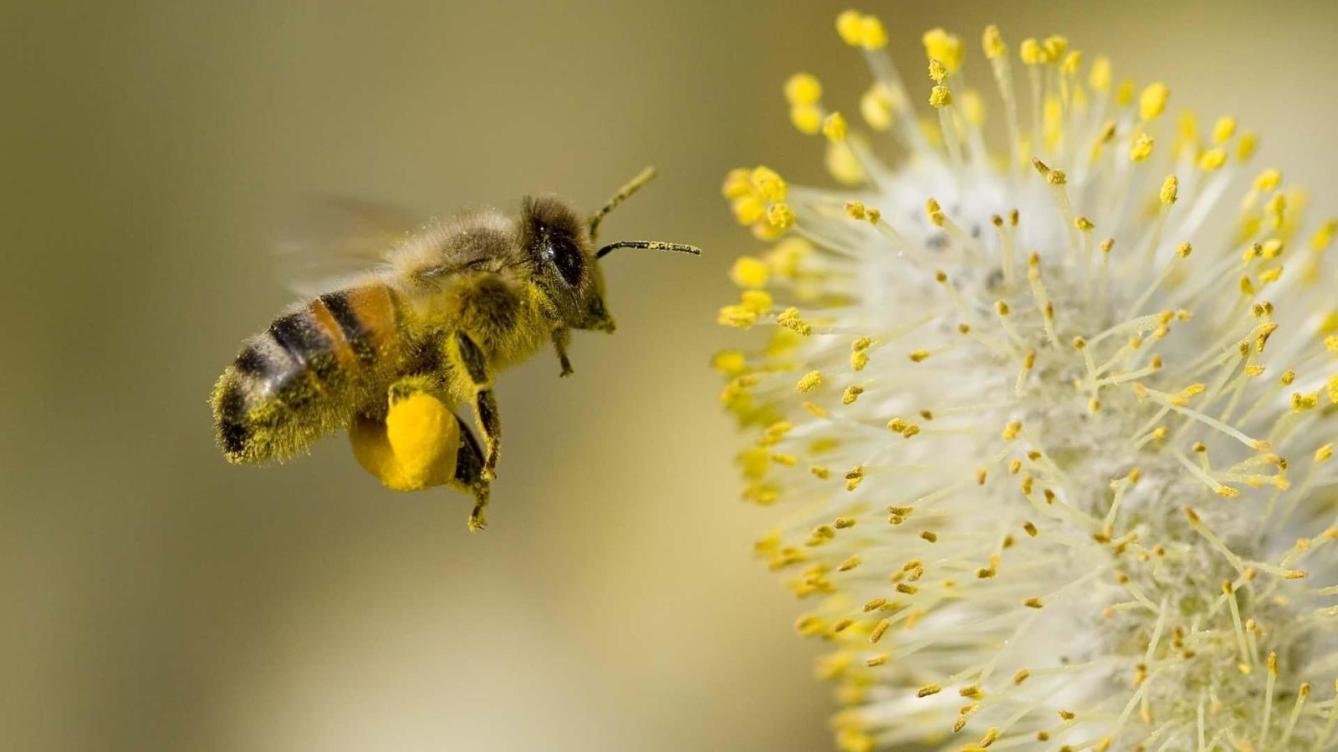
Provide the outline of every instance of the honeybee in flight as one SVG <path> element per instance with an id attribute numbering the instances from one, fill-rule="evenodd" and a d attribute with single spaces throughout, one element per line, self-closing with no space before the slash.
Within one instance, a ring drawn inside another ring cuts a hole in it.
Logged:
<path id="1" fill-rule="evenodd" d="M 526 198 L 514 219 L 492 208 L 432 222 L 385 252 L 382 266 L 366 272 L 361 281 L 313 297 L 276 319 L 265 331 L 249 339 L 218 380 L 210 398 L 218 443 L 229 462 L 251 464 L 294 457 L 324 434 L 348 427 L 358 460 L 392 489 L 413 490 L 446 483 L 473 495 L 470 531 L 481 529 L 499 456 L 501 425 L 493 387 L 495 374 L 552 344 L 565 377 L 573 372 L 567 351 L 571 330 L 615 331 L 604 301 L 604 281 L 598 260 L 620 248 L 701 253 L 693 246 L 652 241 L 620 241 L 596 248 L 596 239 L 602 219 L 655 176 L 648 167 L 588 219 L 555 197 Z M 446 406 L 469 405 L 480 430 L 481 445 L 464 421 Z"/>

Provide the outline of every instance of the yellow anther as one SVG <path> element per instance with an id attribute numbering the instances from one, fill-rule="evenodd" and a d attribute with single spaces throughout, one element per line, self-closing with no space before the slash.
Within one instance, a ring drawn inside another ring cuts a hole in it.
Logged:
<path id="1" fill-rule="evenodd" d="M 936 83 L 942 83 L 946 78 L 948 74 L 946 67 L 941 61 L 936 58 L 930 58 L 928 66 L 928 76 Z"/>
<path id="2" fill-rule="evenodd" d="M 922 362 L 930 356 L 930 352 L 923 349 L 919 349 L 908 354 L 909 359 L 913 362 L 917 363 Z"/>
<path id="3" fill-rule="evenodd" d="M 1252 132 L 1246 132 L 1241 135 L 1238 141 L 1237 148 L 1237 159 L 1243 162 L 1249 159 L 1257 148 L 1258 142 L 1258 135 Z"/>
<path id="4" fill-rule="evenodd" d="M 747 371 L 747 362 L 743 353 L 736 350 L 727 350 L 716 353 L 712 358 L 712 368 L 727 376 L 737 376 Z"/>
<path id="5" fill-rule="evenodd" d="M 844 206 L 847 215 L 853 219 L 864 221 L 867 217 L 866 207 L 861 201 L 847 201 Z"/>
<path id="6" fill-rule="evenodd" d="M 765 217 L 766 208 L 765 203 L 750 189 L 748 194 L 737 197 L 731 203 L 731 208 L 736 219 L 740 224 L 751 225 Z"/>
<path id="7" fill-rule="evenodd" d="M 1067 183 L 1067 176 L 1064 171 L 1052 168 L 1046 176 L 1047 182 L 1051 185 L 1063 185 Z"/>
<path id="8" fill-rule="evenodd" d="M 1161 115 L 1165 108 L 1169 95 L 1169 89 L 1165 84 L 1157 82 L 1147 86 L 1139 96 L 1139 112 L 1142 120 L 1149 121 Z"/>
<path id="9" fill-rule="evenodd" d="M 736 199 L 750 194 L 753 190 L 750 178 L 750 171 L 746 168 L 734 168 L 728 172 L 722 186 L 722 195 L 728 199 Z"/>
<path id="10" fill-rule="evenodd" d="M 844 140 L 847 134 L 847 123 L 843 116 L 838 112 L 833 112 L 824 119 L 822 125 L 822 132 L 825 137 L 831 141 L 836 142 Z"/>
<path id="11" fill-rule="evenodd" d="M 941 687 L 937 685 L 932 684 L 921 687 L 917 691 L 917 697 L 922 698 L 930 696 L 941 692 Z"/>
<path id="12" fill-rule="evenodd" d="M 1170 206 L 1176 202 L 1178 193 L 1178 179 L 1173 174 L 1164 180 L 1159 193 L 1159 199 L 1162 204 L 1166 206 Z"/>
<path id="13" fill-rule="evenodd" d="M 744 288 L 763 288 L 768 282 L 768 268 L 765 262 L 754 257 L 742 256 L 735 261 L 729 273 L 730 279 L 738 286 Z"/>
<path id="14" fill-rule="evenodd" d="M 741 296 L 741 307 L 756 314 L 763 314 L 770 310 L 773 304 L 772 298 L 767 292 L 760 290 L 744 290 Z"/>
<path id="15" fill-rule="evenodd" d="M 1319 402 L 1319 395 L 1317 391 L 1313 393 L 1292 393 L 1290 403 L 1292 412 L 1297 413 L 1312 409 L 1318 406 Z"/>
<path id="16" fill-rule="evenodd" d="M 750 174 L 750 182 L 759 195 L 767 201 L 776 202 L 783 201 L 787 194 L 788 186 L 778 173 L 766 166 L 757 166 Z"/>
<path id="17" fill-rule="evenodd" d="M 1038 158 L 1033 158 L 1032 162 L 1033 166 L 1037 171 L 1040 174 L 1044 177 L 1048 176 L 1050 174 L 1051 170 L 1043 161 Z"/>
<path id="18" fill-rule="evenodd" d="M 1270 238 L 1258 246 L 1260 256 L 1265 259 L 1270 260 L 1278 258 L 1282 253 L 1284 246 L 1283 242 L 1279 239 L 1275 238 Z"/>
<path id="19" fill-rule="evenodd" d="M 1061 64 L 1061 71 L 1069 75 L 1073 75 L 1077 73 L 1081 65 L 1082 57 L 1082 52 L 1078 50 L 1072 50 L 1065 55 Z"/>
<path id="20" fill-rule="evenodd" d="M 861 98 L 860 105 L 861 114 L 870 127 L 878 131 L 886 131 L 891 127 L 894 117 L 893 101 L 885 86 L 880 83 L 876 83 L 867 90 Z"/>
<path id="21" fill-rule="evenodd" d="M 935 108 L 942 108 L 952 104 L 952 96 L 948 87 L 940 84 L 933 87 L 928 101 L 931 106 Z"/>
<path id="22" fill-rule="evenodd" d="M 800 316 L 798 309 L 794 307 L 789 307 L 777 315 L 777 324 L 802 336 L 809 336 L 812 332 L 811 325 L 804 321 Z"/>
<path id="23" fill-rule="evenodd" d="M 1129 158 L 1134 162 L 1142 162 L 1152 155 L 1152 149 L 1153 141 L 1152 137 L 1147 134 L 1138 134 L 1129 147 Z"/>
<path id="24" fill-rule="evenodd" d="M 1313 461 L 1316 463 L 1321 463 L 1326 462 L 1331 459 L 1334 453 L 1334 445 L 1331 443 L 1320 446 L 1315 452 L 1313 456 Z"/>
<path id="25" fill-rule="evenodd" d="M 1077 216 L 1074 221 L 1075 227 L 1081 231 L 1085 232 L 1089 232 L 1094 229 L 1095 225 L 1091 220 L 1084 216 Z"/>
<path id="26" fill-rule="evenodd" d="M 1282 175 L 1280 171 L 1274 168 L 1269 168 L 1262 171 L 1254 180 L 1253 186 L 1256 191 L 1263 192 L 1269 192 L 1277 189 L 1280 184 L 1282 179 Z"/>
<path id="27" fill-rule="evenodd" d="M 791 105 L 814 105 L 820 100 L 822 93 L 822 87 L 819 80 L 811 74 L 802 72 L 794 74 L 787 79 L 783 88 L 785 98 Z"/>
<path id="28" fill-rule="evenodd" d="M 1325 251 L 1331 244 L 1338 230 L 1338 220 L 1331 220 L 1324 223 L 1312 236 L 1309 243 L 1311 250 L 1317 253 Z"/>
<path id="29" fill-rule="evenodd" d="M 1227 151 L 1221 147 L 1217 147 L 1203 152 L 1199 159 L 1198 164 L 1199 168 L 1205 171 L 1214 171 L 1220 169 L 1227 161 Z"/>
<path id="30" fill-rule="evenodd" d="M 1068 50 L 1069 44 L 1067 38 L 1061 35 L 1051 35 L 1041 42 L 1045 53 L 1046 62 L 1059 62 Z"/>
<path id="31" fill-rule="evenodd" d="M 825 165 L 832 176 L 838 181 L 846 185 L 859 185 L 865 181 L 866 175 L 864 168 L 853 149 L 842 140 L 829 140 L 826 146 Z"/>
<path id="32" fill-rule="evenodd" d="M 950 34 L 941 28 L 935 28 L 923 33 L 922 40 L 926 54 L 929 59 L 940 61 L 949 74 L 958 70 L 962 63 L 964 50 L 960 40 L 957 36 Z"/>
<path id="33" fill-rule="evenodd" d="M 777 229 L 787 229 L 793 225 L 795 220 L 794 213 L 786 203 L 774 203 L 767 209 L 767 219 L 771 226 Z"/>
<path id="34" fill-rule="evenodd" d="M 1023 63 L 1027 65 L 1037 65 L 1046 62 L 1046 55 L 1045 51 L 1039 42 L 1034 38 L 1028 37 L 1020 42 L 1019 52 L 1020 58 Z"/>
<path id="35" fill-rule="evenodd" d="M 814 370 L 802 376 L 796 384 L 796 390 L 801 393 L 810 393 L 817 389 L 823 382 L 823 377 L 820 371 Z"/>
<path id="36" fill-rule="evenodd" d="M 1278 192 L 1273 195 L 1265 205 L 1265 211 L 1269 217 L 1273 227 L 1277 228 L 1282 226 L 1287 205 L 1287 199 L 1284 193 Z"/>
<path id="37" fill-rule="evenodd" d="M 869 357 L 866 351 L 861 350 L 852 352 L 850 359 L 852 370 L 858 372 L 863 370 L 867 365 L 869 361 Z"/>
<path id="38" fill-rule="evenodd" d="M 836 17 L 836 28 L 840 37 L 847 45 L 856 46 L 860 44 L 862 33 L 863 15 L 855 10 L 845 10 Z"/>
<path id="39" fill-rule="evenodd" d="M 1212 138 L 1215 144 L 1225 144 L 1234 134 L 1237 126 L 1236 120 L 1228 116 L 1222 116 L 1216 121 L 1212 130 Z"/>
<path id="40" fill-rule="evenodd" d="M 850 385 L 843 391 L 842 402 L 845 405 L 849 405 L 855 402 L 864 390 L 862 386 L 856 385 Z"/>
<path id="41" fill-rule="evenodd" d="M 983 100 L 978 91 L 974 89 L 967 89 L 962 93 L 960 105 L 962 113 L 969 124 L 977 126 L 983 125 L 985 121 L 985 109 Z"/>
<path id="42" fill-rule="evenodd" d="M 718 309 L 717 323 L 722 325 L 740 328 L 748 328 L 755 324 L 757 319 L 757 313 L 740 305 L 729 305 Z"/>
<path id="43" fill-rule="evenodd" d="M 1036 597 L 1032 597 L 1024 600 L 1023 605 L 1029 608 L 1038 609 L 1042 608 L 1043 604 L 1040 598 Z"/>
<path id="44" fill-rule="evenodd" d="M 1006 55 L 1008 51 L 1007 46 L 1003 39 L 999 29 L 996 25 L 992 24 L 986 27 L 982 35 L 982 49 L 987 58 L 993 59 L 1001 57 Z"/>
<path id="45" fill-rule="evenodd" d="M 1177 248 L 1177 255 L 1182 258 L 1186 258 L 1190 256 L 1192 252 L 1192 245 L 1188 242 L 1182 242 Z"/>
<path id="46" fill-rule="evenodd" d="M 1010 421 L 1005 427 L 1001 433 L 1001 437 L 1006 441 L 1015 440 L 1022 430 L 1022 424 L 1018 421 Z"/>
<path id="47" fill-rule="evenodd" d="M 790 119 L 792 124 L 797 130 L 806 135 L 815 135 L 820 131 L 823 117 L 822 111 L 817 105 L 809 104 L 791 105 L 790 112 Z"/>
<path id="48" fill-rule="evenodd" d="M 1112 77 L 1111 72 L 1111 64 L 1108 58 L 1101 56 L 1094 59 L 1090 69 L 1088 78 L 1089 84 L 1094 91 L 1100 93 L 1105 93 L 1109 91 Z"/>
<path id="49" fill-rule="evenodd" d="M 866 15 L 861 20 L 859 31 L 859 43 L 865 50 L 873 50 L 885 47 L 888 41 L 887 33 L 880 19 L 871 15 Z"/>
<path id="50" fill-rule="evenodd" d="M 921 532 L 919 536 L 922 539 L 930 543 L 935 543 L 938 539 L 938 535 L 931 531 L 925 531 Z"/>
<path id="51" fill-rule="evenodd" d="M 1124 80 L 1119 83 L 1115 93 L 1115 100 L 1117 105 L 1122 108 L 1128 107 L 1133 103 L 1135 94 L 1135 87 L 1132 81 Z"/>

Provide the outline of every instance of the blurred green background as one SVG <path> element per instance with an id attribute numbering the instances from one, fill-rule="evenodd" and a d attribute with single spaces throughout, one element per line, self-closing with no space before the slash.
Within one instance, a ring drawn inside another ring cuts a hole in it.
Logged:
<path id="1" fill-rule="evenodd" d="M 797 606 L 749 552 L 751 541 L 775 516 L 736 501 L 732 427 L 718 409 L 709 353 L 740 338 L 713 325 L 731 258 L 756 244 L 731 223 L 717 186 L 729 166 L 767 162 L 788 176 L 821 181 L 821 145 L 790 130 L 778 87 L 786 74 L 802 67 L 823 77 L 831 105 L 849 109 L 868 80 L 858 55 L 841 47 L 831 27 L 841 3 L 585 2 L 369 3 L 43 2 L 0 9 L 4 246 L 0 298 L 5 333 L 0 364 L 0 746 L 30 750 L 700 749 L 807 750 L 827 748 L 828 691 L 811 679 L 812 648 L 791 633 Z M 289 299 L 274 276 L 269 244 L 286 208 L 310 193 L 351 194 L 402 204 L 425 216 L 473 203 L 514 207 L 521 193 L 556 191 L 591 209 L 644 164 L 658 164 L 662 178 L 608 221 L 606 236 L 662 238 L 704 245 L 705 258 L 614 256 L 606 266 L 618 335 L 577 335 L 572 380 L 546 352 L 500 381 L 506 444 L 486 535 L 466 534 L 467 499 L 445 491 L 399 496 L 357 468 L 342 437 L 326 441 L 305 461 L 263 470 L 227 466 L 213 444 L 205 396 L 243 338 L 264 326 Z M 885 18 L 909 81 L 924 67 L 919 32 L 937 24 L 963 34 L 976 67 L 980 28 L 996 20 L 1010 41 L 1062 30 L 1079 49 L 1112 54 L 1118 75 L 1170 83 L 1173 107 L 1234 114 L 1264 135 L 1260 160 L 1315 188 L 1317 210 L 1332 212 L 1338 186 L 1332 153 L 1338 59 L 1330 53 L 1334 4 L 865 3 Z"/>

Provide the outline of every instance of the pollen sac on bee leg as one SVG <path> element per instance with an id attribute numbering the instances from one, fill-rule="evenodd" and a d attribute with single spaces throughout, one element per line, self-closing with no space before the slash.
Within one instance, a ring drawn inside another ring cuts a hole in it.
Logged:
<path id="1" fill-rule="evenodd" d="M 361 416 L 350 426 L 349 435 L 354 454 L 359 463 L 387 487 L 399 491 L 414 491 L 446 484 L 454 478 L 460 434 L 458 421 L 448 407 L 435 397 L 425 393 L 416 393 L 392 405 L 384 421 Z"/>

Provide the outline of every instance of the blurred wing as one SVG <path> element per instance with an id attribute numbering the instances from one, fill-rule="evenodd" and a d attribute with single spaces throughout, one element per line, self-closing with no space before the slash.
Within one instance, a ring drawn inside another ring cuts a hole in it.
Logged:
<path id="1" fill-rule="evenodd" d="M 310 297 L 345 286 L 385 267 L 390 253 L 415 231 L 417 224 L 412 215 L 402 209 L 348 197 L 322 197 L 306 201 L 294 215 L 291 221 L 281 229 L 275 243 L 278 269 L 285 286 L 299 296 Z"/>

